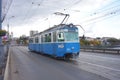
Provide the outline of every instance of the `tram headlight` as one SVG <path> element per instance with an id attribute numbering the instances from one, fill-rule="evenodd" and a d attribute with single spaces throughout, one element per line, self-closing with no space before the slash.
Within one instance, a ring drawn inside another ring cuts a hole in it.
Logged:
<path id="1" fill-rule="evenodd" d="M 78 30 L 74 30 L 77 32 L 78 32 Z"/>
<path id="2" fill-rule="evenodd" d="M 73 50 L 74 50 L 74 47 L 70 48 Z"/>

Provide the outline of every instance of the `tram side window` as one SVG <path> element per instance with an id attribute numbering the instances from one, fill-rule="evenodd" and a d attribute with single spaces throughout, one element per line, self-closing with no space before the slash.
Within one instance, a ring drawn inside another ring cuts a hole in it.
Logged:
<path id="1" fill-rule="evenodd" d="M 64 36 L 63 32 L 60 32 L 58 35 L 58 40 L 59 42 L 64 41 Z"/>
<path id="2" fill-rule="evenodd" d="M 45 36 L 45 42 L 51 42 L 51 33 L 47 34 Z"/>
<path id="3" fill-rule="evenodd" d="M 48 38 L 48 42 L 51 42 L 51 33 L 49 33 Z"/>
<path id="4" fill-rule="evenodd" d="M 41 38 L 41 42 L 45 42 L 45 41 L 44 37 L 45 38 L 42 34 Z"/>
<path id="5" fill-rule="evenodd" d="M 47 33 L 45 36 L 45 42 L 47 42 Z"/>
<path id="6" fill-rule="evenodd" d="M 41 37 L 39 37 L 39 43 L 41 43 Z"/>
<path id="7" fill-rule="evenodd" d="M 53 32 L 53 42 L 56 42 L 56 32 Z"/>
<path id="8" fill-rule="evenodd" d="M 35 39 L 35 43 L 38 43 L 39 41 L 37 36 Z"/>
<path id="9" fill-rule="evenodd" d="M 33 43 L 33 39 L 29 39 L 29 43 Z"/>

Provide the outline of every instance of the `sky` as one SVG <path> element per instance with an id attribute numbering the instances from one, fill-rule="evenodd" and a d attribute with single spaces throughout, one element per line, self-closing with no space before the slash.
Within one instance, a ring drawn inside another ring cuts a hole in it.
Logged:
<path id="1" fill-rule="evenodd" d="M 85 32 L 79 27 L 79 36 L 82 36 L 83 34 L 88 37 L 114 37 L 120 39 L 120 0 L 2 0 L 4 1 L 3 4 L 4 5 L 3 10 L 3 17 L 6 12 L 6 16 L 2 24 L 3 26 L 2 28 L 6 30 L 8 30 L 7 28 L 7 24 L 9 24 L 9 31 L 12 32 L 13 32 L 13 37 L 18 37 L 24 35 L 29 36 L 29 32 L 32 30 L 37 30 L 40 32 L 53 26 L 56 25 L 61 24 L 59 23 L 63 20 L 64 16 L 56 15 L 53 13 L 58 12 L 71 15 L 70 16 L 70 17 L 66 23 L 68 23 L 66 24 L 72 23 L 76 25 L 80 25 L 84 28 Z M 11 4 L 11 5 L 8 4 L 12 3 Z"/>

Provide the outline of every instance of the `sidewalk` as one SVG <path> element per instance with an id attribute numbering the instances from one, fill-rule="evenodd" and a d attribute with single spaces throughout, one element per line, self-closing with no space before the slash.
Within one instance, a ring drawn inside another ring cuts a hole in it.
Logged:
<path id="1" fill-rule="evenodd" d="M 13 53 L 11 47 L 8 52 L 8 57 L 7 61 L 6 66 L 4 77 L 4 80 L 19 80 L 18 76 L 19 76 L 17 69 L 17 67 L 18 67 L 16 62 L 15 57 L 12 53 Z"/>

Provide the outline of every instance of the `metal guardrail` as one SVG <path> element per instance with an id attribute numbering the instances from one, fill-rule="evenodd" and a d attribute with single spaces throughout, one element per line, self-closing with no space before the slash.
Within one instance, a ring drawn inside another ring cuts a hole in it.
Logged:
<path id="1" fill-rule="evenodd" d="M 120 54 L 120 49 L 115 49 L 108 47 L 109 48 L 102 47 L 104 48 L 100 47 L 81 47 L 81 51 L 92 52 L 107 53 L 113 53 Z"/>

